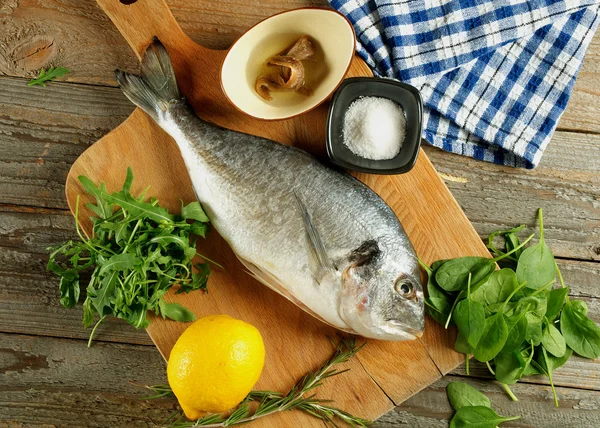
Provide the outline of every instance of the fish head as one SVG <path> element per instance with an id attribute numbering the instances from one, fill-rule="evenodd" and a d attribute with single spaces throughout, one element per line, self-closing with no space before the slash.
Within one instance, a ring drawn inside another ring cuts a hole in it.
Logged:
<path id="1" fill-rule="evenodd" d="M 387 251 L 380 243 L 373 241 L 366 241 L 361 247 L 353 252 L 342 274 L 342 283 L 340 299 L 340 315 L 356 333 L 366 337 L 392 341 L 411 340 L 422 335 L 424 328 L 424 298 L 417 259 L 414 253 L 400 249 Z"/>

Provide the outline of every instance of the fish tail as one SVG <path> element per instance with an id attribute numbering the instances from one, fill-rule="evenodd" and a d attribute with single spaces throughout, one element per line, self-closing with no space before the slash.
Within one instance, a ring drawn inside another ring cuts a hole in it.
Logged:
<path id="1" fill-rule="evenodd" d="M 166 112 L 171 104 L 181 99 L 172 63 L 169 54 L 161 42 L 156 37 L 146 50 L 141 63 L 141 76 L 134 75 L 117 69 L 115 73 L 117 81 L 125 96 L 136 105 L 141 108 L 157 122 L 162 113 Z"/>

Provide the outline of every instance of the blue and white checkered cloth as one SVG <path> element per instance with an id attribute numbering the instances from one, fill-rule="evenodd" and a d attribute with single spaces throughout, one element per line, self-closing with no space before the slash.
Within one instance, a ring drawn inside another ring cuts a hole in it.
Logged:
<path id="1" fill-rule="evenodd" d="M 586 50 L 599 21 L 599 0 L 330 0 L 330 4 L 346 16 L 354 25 L 357 38 L 357 50 L 377 75 L 395 78 L 415 86 L 421 91 L 425 108 L 423 136 L 429 143 L 448 151 L 499 164 L 530 168 L 537 166 L 566 106 Z"/>

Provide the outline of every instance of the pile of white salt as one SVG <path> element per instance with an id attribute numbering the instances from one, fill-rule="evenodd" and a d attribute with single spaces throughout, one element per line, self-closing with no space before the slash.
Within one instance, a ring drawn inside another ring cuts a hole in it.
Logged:
<path id="1" fill-rule="evenodd" d="M 399 153 L 405 138 L 406 128 L 406 121 L 403 109 L 397 104 L 387 98 L 373 97 L 361 97 L 351 104 L 345 114 L 343 128 L 343 142 L 355 154 L 366 159 L 377 160 L 385 160 L 394 158 Z"/>

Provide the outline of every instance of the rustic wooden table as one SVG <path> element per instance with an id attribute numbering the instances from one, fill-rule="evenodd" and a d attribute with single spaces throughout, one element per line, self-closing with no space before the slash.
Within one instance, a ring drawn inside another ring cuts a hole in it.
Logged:
<path id="1" fill-rule="evenodd" d="M 57 295 L 57 278 L 46 272 L 45 248 L 75 237 L 73 221 L 65 203 L 64 182 L 71 164 L 91 144 L 119 124 L 134 108 L 116 86 L 112 71 L 115 67 L 136 71 L 137 59 L 94 0 L 0 0 L 0 427 L 108 427 L 156 426 L 176 408 L 173 400 L 141 401 L 146 392 L 128 381 L 144 384 L 165 383 L 165 365 L 146 333 L 114 319 L 100 326 L 94 347 L 86 349 L 87 331 L 81 327 L 81 309 L 61 309 Z M 573 295 L 588 302 L 591 317 L 600 322 L 600 143 L 600 35 L 592 42 L 569 105 L 539 167 L 533 171 L 505 168 L 449 154 L 428 146 L 424 148 L 481 236 L 500 228 L 525 222 L 533 227 L 536 208 L 544 207 L 547 242 L 553 249 Z M 600 427 L 600 362 L 575 357 L 554 375 L 561 408 L 554 408 L 546 379 L 533 377 L 513 387 L 521 401 L 511 402 L 478 364 L 467 378 L 462 367 L 415 395 L 378 421 L 377 427 L 444 427 L 451 412 L 443 387 L 451 380 L 464 380 L 485 391 L 500 414 L 522 415 L 512 426 L 533 427 Z M 167 0 L 185 33 L 209 48 L 225 48 L 248 27 L 264 17 L 283 10 L 309 5 L 324 6 L 326 0 Z M 45 88 L 25 86 L 36 70 L 51 63 L 73 69 L 63 82 L 50 84 Z"/>

